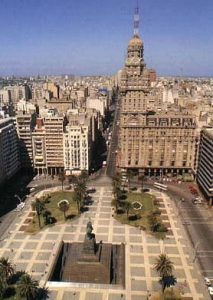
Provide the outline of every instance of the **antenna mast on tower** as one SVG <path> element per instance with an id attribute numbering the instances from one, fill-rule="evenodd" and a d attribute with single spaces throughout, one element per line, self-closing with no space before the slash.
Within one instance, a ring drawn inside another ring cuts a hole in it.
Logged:
<path id="1" fill-rule="evenodd" d="M 138 36 L 139 34 L 139 8 L 138 3 L 137 1 L 137 6 L 135 7 L 134 14 L 134 36 Z"/>

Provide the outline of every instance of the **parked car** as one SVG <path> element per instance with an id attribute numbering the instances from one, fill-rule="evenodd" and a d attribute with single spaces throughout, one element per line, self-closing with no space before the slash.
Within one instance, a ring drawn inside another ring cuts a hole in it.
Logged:
<path id="1" fill-rule="evenodd" d="M 200 199 L 196 199 L 196 198 L 192 200 L 192 203 L 195 204 L 202 204 L 202 201 Z"/>
<path id="2" fill-rule="evenodd" d="M 213 296 L 213 287 L 208 287 L 209 294 L 212 296 Z"/>

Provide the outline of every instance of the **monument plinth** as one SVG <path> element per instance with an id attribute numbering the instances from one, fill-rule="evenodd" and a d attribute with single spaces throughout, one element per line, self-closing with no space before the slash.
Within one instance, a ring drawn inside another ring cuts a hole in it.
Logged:
<path id="1" fill-rule="evenodd" d="M 61 253 L 59 254 L 57 263 L 51 279 L 53 281 L 73 282 L 80 283 L 110 284 L 118 284 L 124 286 L 125 254 L 125 248 L 123 244 L 119 245 L 113 245 L 109 243 L 96 243 L 95 234 L 91 232 L 93 231 L 92 223 L 89 221 L 87 224 L 85 237 L 83 243 L 63 243 Z"/>

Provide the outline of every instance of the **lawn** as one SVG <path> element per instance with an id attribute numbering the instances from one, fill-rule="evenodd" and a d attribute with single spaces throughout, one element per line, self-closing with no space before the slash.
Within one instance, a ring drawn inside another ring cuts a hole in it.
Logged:
<path id="1" fill-rule="evenodd" d="M 116 214 L 115 217 L 117 220 L 123 224 L 127 224 L 133 226 L 138 227 L 149 232 L 154 234 L 157 238 L 162 238 L 166 235 L 164 233 L 158 232 L 153 233 L 150 229 L 150 225 L 148 221 L 148 216 L 149 214 L 157 209 L 157 207 L 154 203 L 155 197 L 152 195 L 148 193 L 133 193 L 131 192 L 127 194 L 126 202 L 127 201 L 132 203 L 137 202 L 138 202 L 142 205 L 141 209 L 136 210 L 132 208 L 130 209 L 128 218 L 126 212 Z M 129 217 L 133 215 L 133 216 L 138 214 L 139 218 L 135 220 L 129 220 Z"/>
<path id="2" fill-rule="evenodd" d="M 60 211 L 58 207 L 58 202 L 65 199 L 69 201 L 70 207 L 69 205 L 69 210 L 66 212 L 67 220 L 73 219 L 74 217 L 78 216 L 77 204 L 76 203 L 73 199 L 73 192 L 67 191 L 58 191 L 60 192 L 55 192 L 50 194 L 50 198 L 48 199 L 48 203 L 45 203 L 45 210 L 47 210 L 51 212 L 51 216 L 55 218 L 56 222 L 64 222 L 64 217 L 63 212 Z M 26 231 L 26 232 L 31 233 L 35 233 L 39 231 L 40 230 L 38 222 L 38 218 L 36 214 L 33 218 L 31 223 L 27 226 Z M 44 223 L 44 219 L 41 214 L 41 225 L 42 229 L 48 226 L 53 226 L 51 225 L 45 225 Z"/>
<path id="3" fill-rule="evenodd" d="M 130 215 L 135 214 L 139 214 L 141 218 L 133 221 L 129 220 L 126 213 L 118 214 L 115 217 L 118 221 L 124 224 L 128 224 L 133 226 L 140 227 L 145 230 L 149 230 L 149 226 L 147 218 L 148 214 L 154 210 L 155 209 L 154 202 L 154 196 L 151 195 L 147 193 L 129 193 L 128 192 L 126 201 L 128 201 L 132 203 L 136 202 L 136 201 L 142 204 L 142 208 L 139 210 L 130 209 L 129 214 Z"/>

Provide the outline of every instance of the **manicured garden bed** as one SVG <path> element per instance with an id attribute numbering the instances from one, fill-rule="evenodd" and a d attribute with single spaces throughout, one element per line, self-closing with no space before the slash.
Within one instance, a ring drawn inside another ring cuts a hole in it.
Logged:
<path id="1" fill-rule="evenodd" d="M 63 212 L 59 209 L 58 204 L 59 201 L 64 199 L 68 200 L 69 204 L 69 208 L 66 213 L 66 220 L 68 220 L 73 219 L 73 218 L 78 216 L 78 212 L 77 205 L 73 198 L 74 193 L 69 191 L 60 191 L 58 192 L 50 193 L 48 198 L 47 196 L 45 201 L 45 197 L 38 199 L 43 203 L 44 203 L 45 207 L 44 211 L 48 211 L 49 212 L 54 224 L 60 222 L 64 222 L 64 216 Z M 41 224 L 41 228 L 39 228 L 39 226 L 38 217 L 36 213 L 35 214 L 30 223 L 26 228 L 26 232 L 31 233 L 35 233 L 44 228 L 48 226 L 51 226 L 51 224 L 45 224 L 45 218 L 43 217 L 43 213 L 41 213 L 40 218 Z"/>
<path id="2" fill-rule="evenodd" d="M 150 219 L 150 215 L 157 219 L 159 222 L 159 224 L 162 224 L 161 215 L 160 217 L 160 212 L 156 204 L 155 197 L 148 193 L 133 193 L 131 192 L 126 194 L 126 200 L 119 200 L 119 206 L 115 215 L 115 219 L 123 224 L 127 224 L 133 226 L 138 227 L 143 230 L 153 233 L 156 237 L 161 238 L 165 238 L 165 232 L 160 232 L 156 230 L 156 231 L 151 228 Z M 130 208 L 127 210 L 125 204 L 128 203 L 132 203 L 128 205 Z"/>

